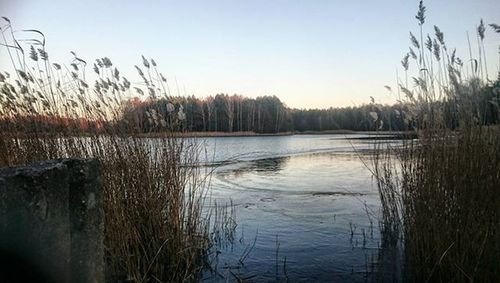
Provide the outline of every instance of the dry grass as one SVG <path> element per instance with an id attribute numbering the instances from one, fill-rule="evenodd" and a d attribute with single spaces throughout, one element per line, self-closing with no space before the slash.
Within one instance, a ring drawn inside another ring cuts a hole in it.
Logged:
<path id="1" fill-rule="evenodd" d="M 412 89 L 402 82 L 399 87 L 406 96 L 405 101 L 413 106 L 414 112 L 406 115 L 412 117 L 408 127 L 416 127 L 420 139 L 404 141 L 403 147 L 389 151 L 378 151 L 374 167 L 382 204 L 383 219 L 381 224 L 384 237 L 397 244 L 400 240 L 403 246 L 404 260 L 403 279 L 410 282 L 496 282 L 500 276 L 500 179 L 500 132 L 497 127 L 484 126 L 492 122 L 498 123 L 498 97 L 500 82 L 489 82 L 484 57 L 484 24 L 481 20 L 478 30 L 478 58 L 470 58 L 471 66 L 465 66 L 453 51 L 450 55 L 443 39 L 443 33 L 435 26 L 435 40 L 428 38 L 429 45 L 411 36 L 413 47 L 418 49 L 419 56 L 413 55 L 418 72 L 414 80 L 416 86 Z M 420 30 L 425 22 L 425 8 L 421 3 L 417 16 Z M 408 55 L 402 61 L 404 69 L 408 72 Z"/>
<path id="2" fill-rule="evenodd" d="M 472 127 L 456 132 L 444 130 L 422 132 L 418 142 L 410 143 L 395 155 L 399 158 L 396 162 L 392 157 L 379 159 L 378 180 L 384 211 L 383 229 L 394 240 L 403 240 L 406 263 L 405 275 L 409 281 L 422 282 L 464 282 L 469 281 L 490 282 L 499 276 L 498 264 L 500 260 L 499 228 L 500 184 L 500 131 L 490 128 Z"/>
<path id="3" fill-rule="evenodd" d="M 86 79 L 87 62 L 73 54 L 74 58 L 69 65 L 53 63 L 45 49 L 45 36 L 39 31 L 25 31 L 33 39 L 27 41 L 31 46 L 23 48 L 15 37 L 9 20 L 4 18 L 1 29 L 5 47 L 10 55 L 14 72 L 0 71 L 0 167 L 31 163 L 35 161 L 67 157 L 84 158 L 96 158 L 101 162 L 105 216 L 105 240 L 107 271 L 109 279 L 139 282 L 168 282 L 195 281 L 199 278 L 204 259 L 211 244 L 210 220 L 202 209 L 207 193 L 207 175 L 196 166 L 199 149 L 192 140 L 172 136 L 172 132 L 182 130 L 185 116 L 180 105 L 167 104 L 163 109 L 150 109 L 148 113 L 149 128 L 161 129 L 165 133 L 161 138 L 150 140 L 139 136 L 141 129 L 130 121 L 123 122 L 122 112 L 132 91 L 130 82 L 119 74 L 118 70 L 107 57 L 96 60 L 94 67 L 96 79 L 92 85 Z M 143 58 L 143 70 L 136 66 L 143 83 L 134 91 L 138 93 L 148 93 L 146 99 L 154 100 L 168 95 L 165 77 L 157 70 L 155 61 Z"/>

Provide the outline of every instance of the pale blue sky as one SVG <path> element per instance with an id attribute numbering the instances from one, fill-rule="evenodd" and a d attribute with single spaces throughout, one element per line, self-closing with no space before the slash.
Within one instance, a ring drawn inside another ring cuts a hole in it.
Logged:
<path id="1" fill-rule="evenodd" d="M 409 44 L 409 31 L 419 32 L 415 17 L 418 1 L 399 0 L 361 1 L 278 0 L 230 1 L 113 1 L 99 0 L 77 1 L 51 0 L 0 0 L 0 16 L 10 17 L 16 29 L 40 29 L 47 37 L 47 48 L 53 62 L 68 63 L 72 57 L 68 51 L 74 51 L 87 62 L 107 55 L 129 79 L 137 77 L 132 66 L 141 63 L 140 55 L 154 58 L 168 78 L 176 78 L 187 93 L 202 97 L 218 93 L 239 94 L 253 97 L 260 95 L 278 95 L 288 106 L 302 108 L 326 108 L 332 106 L 348 106 L 369 102 L 369 97 L 373 96 L 380 101 L 389 101 L 384 85 L 395 86 L 395 74 L 402 56 L 407 52 Z M 432 33 L 432 25 L 436 24 L 443 30 L 448 47 L 457 47 L 458 55 L 468 57 L 466 30 L 470 33 L 475 44 L 475 27 L 482 17 L 486 23 L 500 23 L 500 0 L 435 0 L 424 2 L 428 10 L 425 30 Z M 494 75 L 498 68 L 498 47 L 500 36 L 488 30 L 486 44 L 490 72 Z M 3 47 L 0 51 L 0 65 L 8 63 Z"/>

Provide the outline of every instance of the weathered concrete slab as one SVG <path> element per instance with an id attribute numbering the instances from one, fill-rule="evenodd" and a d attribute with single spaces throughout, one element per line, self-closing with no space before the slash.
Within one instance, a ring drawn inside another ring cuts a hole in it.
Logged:
<path id="1" fill-rule="evenodd" d="M 104 282 L 104 217 L 99 165 L 97 160 L 66 160 L 64 163 L 70 168 L 69 189 L 70 224 L 71 236 L 71 282 Z"/>
<path id="2" fill-rule="evenodd" d="M 66 159 L 41 162 L 32 165 L 0 169 L 0 268 L 6 277 L 12 276 L 18 283 L 21 278 L 35 279 L 39 282 L 104 282 L 103 220 L 102 201 L 98 162 L 94 160 L 72 160 Z"/>

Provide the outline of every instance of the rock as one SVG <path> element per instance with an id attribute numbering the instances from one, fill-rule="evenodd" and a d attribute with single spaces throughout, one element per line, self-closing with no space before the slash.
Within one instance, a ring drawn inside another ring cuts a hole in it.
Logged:
<path id="1" fill-rule="evenodd" d="M 13 282 L 20 282 L 20 278 L 32 278 L 39 282 L 104 282 L 103 218 L 102 197 L 99 166 L 98 160 L 64 159 L 40 162 L 27 166 L 21 166 L 0 169 L 0 268 L 3 278 L 8 280 L 10 274 Z"/>

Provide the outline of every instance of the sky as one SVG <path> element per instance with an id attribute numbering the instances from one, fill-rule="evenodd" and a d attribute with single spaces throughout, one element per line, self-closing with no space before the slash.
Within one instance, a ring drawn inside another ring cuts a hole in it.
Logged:
<path id="1" fill-rule="evenodd" d="M 249 96 L 276 95 L 291 108 L 323 108 L 360 105 L 369 102 L 372 95 L 379 102 L 390 103 L 396 99 L 385 90 L 384 85 L 395 87 L 397 70 L 401 73 L 400 59 L 409 51 L 409 30 L 418 35 L 419 31 L 415 16 L 419 1 L 401 0 L 344 0 L 252 0 L 173 1 L 49 0 L 0 0 L 0 15 L 10 18 L 15 29 L 37 29 L 43 31 L 47 40 L 47 49 L 52 62 L 70 64 L 72 57 L 70 50 L 88 62 L 106 56 L 133 82 L 139 80 L 133 65 L 141 65 L 141 55 L 154 59 L 172 85 L 177 81 L 181 95 L 194 95 L 200 97 L 222 93 Z M 440 26 L 448 46 L 457 48 L 457 54 L 463 58 L 468 58 L 467 31 L 474 44 L 476 39 L 475 29 L 482 17 L 486 23 L 500 23 L 500 0 L 435 0 L 423 2 L 427 9 L 424 32 L 433 34 L 433 25 Z M 494 77 L 499 67 L 499 52 L 500 36 L 488 28 L 485 43 L 489 71 Z M 0 70 L 9 64 L 6 49 L 0 47 Z"/>

